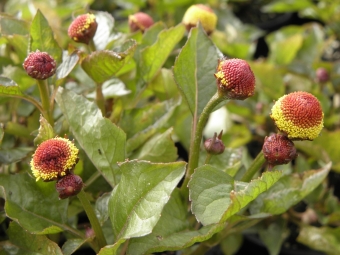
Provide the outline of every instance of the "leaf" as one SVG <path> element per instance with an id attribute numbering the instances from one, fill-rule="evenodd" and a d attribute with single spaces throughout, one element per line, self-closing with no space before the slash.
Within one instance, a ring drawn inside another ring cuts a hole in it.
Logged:
<path id="1" fill-rule="evenodd" d="M 82 61 L 81 65 L 85 72 L 97 83 L 102 83 L 110 78 L 118 72 L 132 57 L 137 45 L 136 41 L 132 40 L 127 40 L 124 44 L 121 52 L 118 52 L 107 50 L 96 51 L 88 56 Z"/>
<path id="2" fill-rule="evenodd" d="M 23 95 L 18 85 L 12 80 L 6 77 L 2 76 L 0 76 L 0 95 L 3 96 L 23 96 Z"/>
<path id="3" fill-rule="evenodd" d="M 21 92 L 23 92 L 27 90 L 29 88 L 36 85 L 36 80 L 31 77 L 27 75 L 26 71 L 21 67 L 9 65 L 10 66 L 3 67 L 3 76 L 13 80 L 19 87 Z"/>
<path id="4" fill-rule="evenodd" d="M 145 161 L 140 161 L 135 160 L 122 163 L 120 167 L 122 174 L 121 181 L 113 193 L 109 203 L 109 208 L 110 218 L 112 223 L 115 236 L 115 240 L 125 239 L 142 236 L 149 234 L 157 223 L 160 217 L 164 206 L 168 201 L 172 192 L 175 188 L 185 173 L 185 162 L 163 163 L 152 163 Z"/>
<path id="5" fill-rule="evenodd" d="M 67 120 L 70 126 L 72 132 L 77 141 L 86 153 L 92 162 L 110 184 L 113 188 L 118 183 L 120 172 L 118 168 L 117 162 L 122 162 L 125 158 L 125 143 L 126 137 L 123 131 L 107 119 L 102 116 L 101 112 L 94 103 L 81 96 L 60 87 L 56 96 L 56 100 L 64 116 Z"/>
<path id="6" fill-rule="evenodd" d="M 142 91 L 149 82 L 154 78 L 168 58 L 171 52 L 175 46 L 183 37 L 185 32 L 185 28 L 183 24 L 180 24 L 175 27 L 163 30 L 158 34 L 157 41 L 152 45 L 145 48 L 141 50 L 140 55 L 137 61 L 138 68 L 137 69 L 139 80 L 137 84 L 137 90 L 138 92 Z"/>
<path id="7" fill-rule="evenodd" d="M 63 244 L 62 249 L 62 254 L 65 255 L 70 255 L 74 253 L 77 250 L 84 244 L 89 240 L 79 239 L 69 239 Z"/>
<path id="8" fill-rule="evenodd" d="M 67 51 L 64 51 L 63 54 L 62 62 L 58 67 L 56 71 L 56 76 L 57 80 L 62 79 L 68 76 L 69 74 L 73 69 L 76 65 L 78 63 L 79 59 L 78 51 L 75 51 L 70 54 L 69 55 Z"/>
<path id="9" fill-rule="evenodd" d="M 340 252 L 340 228 L 320 227 L 319 228 L 311 226 L 304 225 L 302 226 L 298 237 L 297 236 L 297 241 L 311 248 L 325 253 L 331 255 L 338 255 Z"/>
<path id="10" fill-rule="evenodd" d="M 41 114 L 40 117 L 39 121 L 40 123 L 39 132 L 35 139 L 34 140 L 34 145 L 38 145 L 43 142 L 50 139 L 54 138 L 55 136 L 53 128 L 48 122 Z"/>
<path id="11" fill-rule="evenodd" d="M 177 154 L 177 150 L 171 137 L 173 129 L 171 128 L 161 134 L 157 134 L 152 137 L 141 147 L 134 153 L 132 154 L 130 158 L 133 159 L 147 160 L 152 162 L 159 163 L 164 162 L 162 163 L 172 162 L 176 160 L 178 156 Z"/>
<path id="12" fill-rule="evenodd" d="M 106 220 L 108 220 L 109 216 L 108 206 L 109 200 L 111 195 L 108 193 L 106 193 L 104 194 L 96 200 L 95 211 L 100 224 L 103 225 Z"/>
<path id="13" fill-rule="evenodd" d="M 32 40 L 30 50 L 34 51 L 38 50 L 42 52 L 46 52 L 54 58 L 58 64 L 61 60 L 62 55 L 62 51 L 57 42 L 54 38 L 54 35 L 52 30 L 48 23 L 47 19 L 44 16 L 39 9 L 38 10 L 31 24 L 30 33 Z"/>
<path id="14" fill-rule="evenodd" d="M 11 46 L 14 50 L 18 56 L 19 60 L 18 61 L 22 64 L 27 56 L 27 52 L 29 40 L 29 36 L 27 35 L 18 35 L 14 34 L 16 35 L 7 36 L 6 38 Z"/>
<path id="15" fill-rule="evenodd" d="M 172 70 L 162 68 L 160 71 L 150 83 L 148 87 L 149 88 L 154 92 L 156 97 L 160 99 L 162 101 L 177 97 L 179 93 L 178 89 L 174 80 Z"/>
<path id="16" fill-rule="evenodd" d="M 58 200 L 58 194 L 55 189 L 55 183 L 51 182 L 37 182 L 26 174 L 17 174 L 15 175 L 2 175 L 0 179 L 0 196 L 6 200 L 5 205 L 5 209 L 6 215 L 14 221 L 18 223 L 32 234 L 50 234 L 60 232 L 68 228 L 65 224 L 67 221 L 67 212 L 68 200 Z"/>
<path id="17" fill-rule="evenodd" d="M 44 254 L 59 255 L 63 255 L 62 251 L 57 244 L 49 239 L 43 235 L 37 235 L 31 234 L 27 231 L 23 229 L 15 222 L 11 222 L 7 231 L 8 236 L 10 241 L 20 249 L 20 254 Z"/>
<path id="18" fill-rule="evenodd" d="M 299 202 L 319 185 L 326 177 L 329 172 L 331 167 L 331 162 L 326 165 L 318 170 L 313 170 L 305 171 L 302 175 L 296 174 L 287 175 L 283 177 L 270 189 L 266 192 L 260 195 L 250 206 L 250 210 L 252 214 L 257 213 L 264 212 L 274 214 L 280 214 L 288 210 L 292 206 Z"/>
<path id="19" fill-rule="evenodd" d="M 107 45 L 110 41 L 114 39 L 113 33 L 114 25 L 114 19 L 112 15 L 107 12 L 104 12 L 98 11 L 96 12 L 95 13 L 96 21 L 98 25 L 96 32 L 93 38 L 93 41 L 95 45 L 97 51 L 105 49 Z"/>
<path id="20" fill-rule="evenodd" d="M 216 92 L 217 91 L 216 84 L 216 80 L 214 76 L 218 62 L 219 56 L 218 50 L 206 34 L 201 26 L 191 29 L 188 40 L 182 49 L 175 62 L 174 68 L 173 68 L 175 80 L 183 96 L 186 100 L 193 116 L 198 117 L 207 103 Z"/>
<path id="21" fill-rule="evenodd" d="M 0 163 L 5 164 L 9 164 L 21 161 L 22 160 L 32 151 L 32 148 L 28 147 L 17 147 L 19 148 L 4 149 L 0 149 Z"/>
<path id="22" fill-rule="evenodd" d="M 237 232 L 231 235 L 229 235 L 221 241 L 220 245 L 224 255 L 231 255 L 236 254 L 242 245 L 243 241 L 243 237 L 242 234 Z"/>
<path id="23" fill-rule="evenodd" d="M 253 180 L 249 183 L 234 182 L 232 177 L 216 168 L 208 165 L 204 165 L 196 169 L 190 180 L 188 185 L 189 189 L 190 199 L 192 202 L 192 211 L 195 215 L 198 221 L 202 222 L 203 225 L 208 225 L 221 222 L 224 222 L 233 215 L 238 212 L 253 200 L 261 193 L 267 190 L 277 181 L 278 181 L 282 174 L 281 172 L 266 172 L 259 178 Z M 240 185 L 241 188 L 238 191 L 236 185 Z"/>
<path id="24" fill-rule="evenodd" d="M 10 36 L 17 35 L 28 35 L 29 33 L 29 23 L 23 20 L 20 20 L 10 16 L 5 15 L 7 14 L 2 13 L 0 16 L 0 27 L 1 35 L 3 36 L 12 35 Z"/>
<path id="25" fill-rule="evenodd" d="M 306 9 L 313 6 L 313 2 L 309 0 L 301 0 L 297 1 L 293 0 L 285 0 L 283 1 L 279 1 L 271 2 L 263 7 L 262 10 L 265 12 L 273 12 L 284 13 L 298 11 L 305 9 Z"/>

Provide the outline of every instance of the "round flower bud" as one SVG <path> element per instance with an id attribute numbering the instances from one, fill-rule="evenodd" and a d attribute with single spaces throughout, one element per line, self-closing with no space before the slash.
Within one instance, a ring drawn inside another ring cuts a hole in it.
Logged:
<path id="1" fill-rule="evenodd" d="M 129 25 L 130 29 L 131 32 L 135 32 L 139 30 L 140 30 L 143 32 L 148 28 L 154 24 L 152 17 L 147 14 L 142 12 L 139 12 L 132 15 L 129 15 L 128 20 Z"/>
<path id="2" fill-rule="evenodd" d="M 229 99 L 243 100 L 253 95 L 255 90 L 255 77 L 249 65 L 245 60 L 239 59 L 226 59 L 219 62 L 216 73 L 214 74 L 216 78 L 218 90 L 220 94 Z"/>
<path id="3" fill-rule="evenodd" d="M 270 167 L 270 168 L 276 165 L 280 165 L 289 163 L 289 162 L 297 157 L 297 153 L 294 144 L 287 136 L 279 134 L 274 134 L 267 137 L 266 137 L 262 148 L 264 156 Z"/>
<path id="4" fill-rule="evenodd" d="M 271 110 L 271 114 L 270 117 L 274 120 L 275 124 L 279 130 L 287 135 L 289 139 L 300 140 L 312 140 L 317 138 L 323 127 L 323 120 L 324 114 L 322 111 L 321 105 L 316 97 L 309 93 L 300 91 L 298 92 L 294 92 L 283 96 L 277 100 Z"/>
<path id="5" fill-rule="evenodd" d="M 78 16 L 72 23 L 71 23 L 68 29 L 68 34 L 70 38 L 77 42 L 88 44 L 95 34 L 97 29 L 97 23 L 94 14 L 90 14 L 89 13 Z"/>
<path id="6" fill-rule="evenodd" d="M 45 141 L 40 144 L 33 155 L 30 163 L 33 174 L 36 178 L 37 182 L 40 178 L 45 181 L 50 181 L 58 179 L 68 174 L 74 167 L 78 161 L 78 155 L 79 151 L 72 141 L 64 138 L 57 137 Z"/>
<path id="7" fill-rule="evenodd" d="M 28 55 L 24 61 L 23 66 L 29 76 L 36 79 L 43 80 L 48 78 L 55 74 L 56 70 L 56 61 L 46 52 L 41 52 L 37 49 L 36 52 L 32 52 Z"/>
<path id="8" fill-rule="evenodd" d="M 56 189 L 59 194 L 59 198 L 62 199 L 77 195 L 81 190 L 83 187 L 83 182 L 80 176 L 73 174 L 68 174 L 57 181 L 56 185 Z"/>
<path id="9" fill-rule="evenodd" d="M 215 30 L 217 22 L 217 17 L 216 15 L 211 8 L 202 4 L 196 4 L 188 8 L 183 17 L 182 22 L 186 27 L 189 32 L 191 28 L 196 26 L 199 21 L 202 25 L 203 29 L 205 30 L 208 35 L 212 33 Z"/>
<path id="10" fill-rule="evenodd" d="M 321 67 L 316 70 L 316 78 L 317 82 L 324 83 L 328 81 L 330 77 L 329 78 L 329 74 L 328 71 L 324 68 Z"/>
<path id="11" fill-rule="evenodd" d="M 225 147 L 221 139 L 223 131 L 222 130 L 218 136 L 217 137 L 217 133 L 214 134 L 213 138 L 208 138 L 210 139 L 205 140 L 204 145 L 205 148 L 208 153 L 214 155 L 222 154 L 224 152 L 225 148 Z"/>

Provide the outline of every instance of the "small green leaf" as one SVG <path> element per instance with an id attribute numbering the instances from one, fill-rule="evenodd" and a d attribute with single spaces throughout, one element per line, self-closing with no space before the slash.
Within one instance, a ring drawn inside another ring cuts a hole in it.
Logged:
<path id="1" fill-rule="evenodd" d="M 234 233 L 231 235 L 229 235 L 221 241 L 220 245 L 224 255 L 231 255 L 236 254 L 242 245 L 243 241 L 243 235 L 240 233 Z"/>
<path id="2" fill-rule="evenodd" d="M 62 251 L 57 244 L 49 239 L 43 235 L 34 235 L 23 229 L 15 222 L 11 222 L 7 231 L 8 236 L 10 241 L 20 249 L 20 254 L 44 254 L 59 255 L 63 255 Z"/>
<path id="3" fill-rule="evenodd" d="M 23 95 L 18 85 L 12 80 L 6 77 L 2 76 L 0 76 L 0 95 L 3 96 L 23 96 Z"/>
<path id="4" fill-rule="evenodd" d="M 14 66 L 10 65 L 10 66 L 3 67 L 3 76 L 5 76 L 8 78 L 13 80 L 19 87 L 21 92 L 25 92 L 28 88 L 30 88 L 35 85 L 36 85 L 36 80 L 29 76 L 26 72 L 22 67 Z"/>
<path id="5" fill-rule="evenodd" d="M 206 34 L 201 26 L 197 28 L 192 28 L 188 39 L 177 58 L 173 69 L 176 82 L 183 96 L 186 100 L 193 116 L 198 117 L 209 100 L 217 92 L 216 81 L 214 75 L 218 64 L 219 54 L 218 50 Z"/>
<path id="6" fill-rule="evenodd" d="M 19 60 L 20 64 L 21 62 L 22 64 L 27 56 L 27 52 L 29 40 L 29 36 L 27 35 L 10 35 L 12 36 L 7 36 L 6 38 L 11 46 L 12 47 L 13 47 L 18 56 Z"/>
<path id="7" fill-rule="evenodd" d="M 166 163 L 175 161 L 178 156 L 177 154 L 177 150 L 171 137 L 173 129 L 171 128 L 161 134 L 157 134 L 152 137 L 141 147 L 134 153 L 130 156 L 131 159 L 135 159 L 146 160 L 157 163 L 157 162 L 162 163 L 160 162 Z"/>
<path id="8" fill-rule="evenodd" d="M 250 210 L 252 214 L 257 213 L 264 212 L 274 214 L 280 214 L 288 210 L 292 206 L 299 202 L 319 185 L 326 177 L 329 172 L 331 167 L 331 162 L 318 170 L 313 170 L 305 171 L 302 175 L 296 174 L 287 175 L 283 177 L 270 189 L 266 192 L 260 195 L 250 206 Z"/>
<path id="9" fill-rule="evenodd" d="M 56 76 L 57 80 L 65 78 L 73 69 L 76 65 L 78 63 L 79 59 L 78 51 L 75 51 L 69 55 L 67 51 L 64 51 L 63 54 L 62 62 L 58 67 L 56 71 Z"/>
<path id="10" fill-rule="evenodd" d="M 63 244 L 62 249 L 62 254 L 65 255 L 70 255 L 74 253 L 77 250 L 84 244 L 89 240 L 79 239 L 69 239 Z"/>
<path id="11" fill-rule="evenodd" d="M 107 50 L 96 51 L 88 56 L 83 60 L 81 65 L 84 70 L 94 81 L 98 83 L 102 83 L 110 78 L 118 72 L 132 57 L 137 45 L 136 41 L 132 40 L 128 40 L 130 41 L 125 42 L 122 47 L 122 51 L 118 52 Z"/>
<path id="12" fill-rule="evenodd" d="M 54 131 L 53 128 L 43 116 L 41 114 L 39 121 L 40 123 L 39 132 L 35 139 L 34 140 L 34 144 L 37 145 L 45 141 L 55 137 Z"/>
<path id="13" fill-rule="evenodd" d="M 151 82 L 148 87 L 149 88 L 155 93 L 156 97 L 160 99 L 162 101 L 168 100 L 177 96 L 179 93 L 178 89 L 174 80 L 173 74 L 171 70 L 163 68 L 160 71 Z"/>
<path id="14" fill-rule="evenodd" d="M 165 163 L 152 163 L 145 161 L 134 161 L 123 162 L 120 167 L 122 173 L 121 180 L 119 184 L 113 193 L 109 203 L 109 210 L 115 236 L 117 240 L 143 236 L 150 233 L 160 218 L 164 206 L 168 201 L 172 192 L 185 173 L 185 162 Z"/>
<path id="15" fill-rule="evenodd" d="M 3 164 L 9 164 L 17 162 L 22 160 L 27 157 L 27 156 L 30 152 L 31 154 L 32 148 L 28 147 L 17 147 L 19 148 L 5 149 L 0 149 L 0 162 Z"/>
<path id="16" fill-rule="evenodd" d="M 81 96 L 60 87 L 55 99 L 68 122 L 74 136 L 98 170 L 102 173 L 104 177 L 110 184 L 113 188 L 118 183 L 120 172 L 118 168 L 117 162 L 121 162 L 125 160 L 125 143 L 126 137 L 124 132 L 118 127 L 102 116 L 101 112 L 94 103 Z"/>
<path id="17" fill-rule="evenodd" d="M 137 63 L 138 65 L 138 69 L 139 80 L 137 84 L 137 91 L 143 90 L 148 83 L 154 78 L 165 62 L 169 56 L 171 52 L 176 45 L 182 38 L 185 32 L 185 28 L 183 24 L 179 24 L 178 26 L 161 31 L 158 35 L 157 41 L 152 45 L 144 48 L 141 52 L 140 57 Z"/>
<path id="18" fill-rule="evenodd" d="M 106 220 L 108 220 L 109 216 L 108 206 L 109 200 L 111 195 L 108 193 L 106 193 L 104 194 L 96 200 L 95 211 L 96 209 L 96 215 L 98 219 L 100 224 L 103 225 Z"/>
<path id="19" fill-rule="evenodd" d="M 54 37 L 53 31 L 49 25 L 47 20 L 41 12 L 42 11 L 38 10 L 31 24 L 30 33 L 32 39 L 30 51 L 34 51 L 38 50 L 42 52 L 46 52 L 52 56 L 58 64 L 61 60 L 62 55 L 62 51 Z"/>
<path id="20" fill-rule="evenodd" d="M 34 234 L 49 234 L 61 232 L 66 229 L 67 213 L 68 200 L 59 200 L 58 195 L 55 189 L 55 183 L 51 182 L 37 182 L 32 178 L 26 174 L 17 174 L 15 175 L 2 175 L 0 179 L 0 196 L 6 200 L 5 207 L 6 215 L 14 221 L 18 222 L 23 228 Z"/>
<path id="21" fill-rule="evenodd" d="M 335 228 L 325 227 L 316 227 L 304 225 L 301 228 L 297 241 L 311 248 L 319 251 L 324 252 L 329 255 L 338 255 L 340 252 L 340 227 Z"/>
<path id="22" fill-rule="evenodd" d="M 3 13 L 0 16 L 0 28 L 1 34 L 2 36 L 9 35 L 13 36 L 14 35 L 28 35 L 29 33 L 29 23 L 23 20 L 20 20 L 13 17 L 8 16 Z"/>

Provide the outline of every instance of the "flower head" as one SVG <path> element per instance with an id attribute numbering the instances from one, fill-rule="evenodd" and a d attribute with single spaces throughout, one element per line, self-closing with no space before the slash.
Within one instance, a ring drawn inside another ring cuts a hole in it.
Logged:
<path id="1" fill-rule="evenodd" d="M 280 131 L 285 133 L 290 139 L 301 140 L 312 140 L 317 138 L 323 127 L 323 120 L 324 114 L 321 107 L 320 103 L 316 97 L 309 93 L 300 91 L 298 92 L 294 92 L 283 96 L 276 102 L 272 108 L 270 117 L 273 119 L 277 127 Z"/>
<path id="2" fill-rule="evenodd" d="M 266 136 L 263 146 L 262 151 L 263 149 L 264 156 L 268 163 L 270 168 L 276 165 L 280 165 L 289 163 L 289 162 L 297 157 L 297 153 L 294 144 L 289 138 L 284 135 L 278 134 L 274 134 L 267 137 Z"/>
<path id="3" fill-rule="evenodd" d="M 46 181 L 50 181 L 55 180 L 59 178 L 68 174 L 74 167 L 78 161 L 78 155 L 79 151 L 72 141 L 64 138 L 57 137 L 45 141 L 39 145 L 33 155 L 30 163 L 33 174 L 36 178 L 37 182 L 40 178 Z"/>
<path id="4" fill-rule="evenodd" d="M 322 67 L 321 67 L 316 70 L 316 81 L 320 83 L 324 83 L 328 81 L 330 78 L 330 76 L 328 70 Z"/>
<path id="5" fill-rule="evenodd" d="M 77 42 L 88 44 L 95 34 L 97 29 L 97 24 L 96 19 L 94 14 L 90 14 L 88 13 L 79 16 L 71 23 L 68 29 L 68 34 L 70 38 Z"/>
<path id="6" fill-rule="evenodd" d="M 253 95 L 255 88 L 255 77 L 249 65 L 245 60 L 239 59 L 227 59 L 219 62 L 215 75 L 217 82 L 219 93 L 229 99 L 234 99 L 243 100 Z"/>
<path id="7" fill-rule="evenodd" d="M 216 155 L 221 154 L 223 153 L 225 149 L 225 145 L 224 145 L 222 140 L 221 139 L 223 133 L 223 129 L 217 137 L 217 133 L 214 133 L 214 134 L 213 138 L 209 138 L 204 142 L 204 146 L 206 150 L 209 154 Z"/>
<path id="8" fill-rule="evenodd" d="M 185 13 L 183 18 L 182 21 L 183 23 L 186 27 L 189 32 L 191 28 L 196 26 L 199 21 L 202 25 L 203 28 L 209 36 L 215 29 L 217 22 L 217 17 L 216 15 L 211 8 L 205 5 L 201 4 L 197 4 L 189 7 Z"/>
<path id="9" fill-rule="evenodd" d="M 56 186 L 56 190 L 57 190 L 59 194 L 59 198 L 62 199 L 68 198 L 68 197 L 77 195 L 81 190 L 83 187 L 83 182 L 80 176 L 73 174 L 68 174 L 57 181 Z"/>
<path id="10" fill-rule="evenodd" d="M 56 61 L 46 52 L 41 52 L 37 49 L 36 52 L 32 52 L 28 55 L 24 61 L 23 66 L 29 76 L 36 79 L 43 80 L 48 78 L 54 74 L 56 70 Z"/>
<path id="11" fill-rule="evenodd" d="M 143 32 L 148 28 L 154 24 L 152 17 L 147 14 L 142 12 L 139 12 L 132 15 L 129 15 L 128 19 L 129 25 L 131 32 L 135 32 L 139 30 L 140 30 Z"/>

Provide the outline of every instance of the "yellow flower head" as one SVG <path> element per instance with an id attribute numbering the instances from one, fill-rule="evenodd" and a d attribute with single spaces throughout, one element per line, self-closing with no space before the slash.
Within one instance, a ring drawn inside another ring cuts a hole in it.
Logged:
<path id="1" fill-rule="evenodd" d="M 270 117 L 273 119 L 278 129 L 286 134 L 290 139 L 299 140 L 312 140 L 317 138 L 323 127 L 323 120 L 324 114 L 322 110 L 321 106 L 317 98 L 309 93 L 300 91 L 291 93 L 282 97 L 276 102 L 272 108 Z"/>
<path id="2" fill-rule="evenodd" d="M 72 23 L 71 23 L 68 30 L 68 34 L 70 38 L 77 42 L 88 44 L 93 37 L 96 32 L 97 28 L 97 24 L 96 19 L 94 14 L 90 14 L 89 13 L 78 16 Z"/>
<path id="3" fill-rule="evenodd" d="M 74 167 L 78 161 L 78 155 L 79 151 L 77 147 L 70 140 L 63 138 L 57 137 L 45 141 L 38 146 L 34 154 L 30 163 L 33 174 L 36 178 L 37 182 L 40 178 L 46 181 L 50 181 L 55 180 L 59 178 L 68 174 Z"/>

